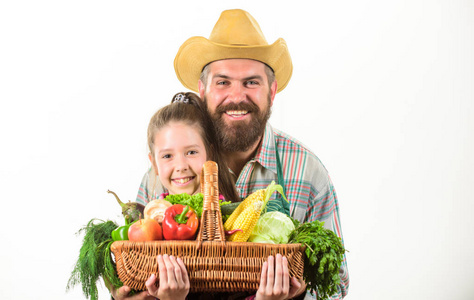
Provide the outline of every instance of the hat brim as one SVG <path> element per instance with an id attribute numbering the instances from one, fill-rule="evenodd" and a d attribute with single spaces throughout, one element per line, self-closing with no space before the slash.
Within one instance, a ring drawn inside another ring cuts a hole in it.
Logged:
<path id="1" fill-rule="evenodd" d="M 277 92 L 282 91 L 287 85 L 291 77 L 293 69 L 291 58 L 285 41 L 280 38 L 271 45 L 257 46 L 241 46 L 227 45 L 215 43 L 203 37 L 190 37 L 179 49 L 174 61 L 174 66 L 176 74 L 181 83 L 187 88 L 198 93 L 198 82 L 202 70 L 208 63 L 219 60 L 239 58 L 240 59 L 251 59 L 263 62 L 272 68 L 275 74 L 275 77 L 278 84 Z"/>

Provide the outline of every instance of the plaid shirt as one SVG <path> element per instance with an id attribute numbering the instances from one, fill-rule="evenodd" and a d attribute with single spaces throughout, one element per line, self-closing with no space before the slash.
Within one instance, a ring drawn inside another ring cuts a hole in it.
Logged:
<path id="1" fill-rule="evenodd" d="M 339 206 L 335 190 L 326 169 L 318 158 L 308 149 L 297 140 L 280 131 L 273 128 L 267 123 L 262 143 L 254 158 L 248 161 L 237 178 L 235 178 L 237 191 L 243 199 L 256 190 L 266 188 L 273 180 L 284 186 L 286 196 L 290 203 L 290 215 L 301 222 L 310 222 L 316 220 L 323 221 L 325 227 L 333 231 L 342 239 L 342 233 L 339 216 Z M 142 180 L 137 197 L 137 202 L 145 204 L 149 201 L 150 196 L 155 197 L 163 192 L 163 188 L 152 172 L 147 172 Z M 349 284 L 346 256 L 345 255 L 340 271 L 341 282 L 338 288 L 339 292 L 331 299 L 341 299 L 347 295 Z M 284 182 L 278 182 L 278 172 L 276 154 L 278 152 L 282 169 L 282 177 Z M 315 299 L 308 291 L 304 299 Z M 279 193 L 273 193 L 272 198 L 281 197 Z M 154 196 L 149 192 L 155 190 Z"/>

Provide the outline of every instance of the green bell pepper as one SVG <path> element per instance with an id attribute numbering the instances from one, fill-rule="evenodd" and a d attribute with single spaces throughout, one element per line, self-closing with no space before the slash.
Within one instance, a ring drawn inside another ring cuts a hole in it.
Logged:
<path id="1" fill-rule="evenodd" d="M 114 242 L 115 241 L 119 241 L 128 240 L 128 231 L 129 227 L 135 222 L 130 223 L 130 218 L 127 214 L 127 216 L 125 216 L 125 225 L 123 226 L 121 226 L 112 231 L 111 236 Z"/>

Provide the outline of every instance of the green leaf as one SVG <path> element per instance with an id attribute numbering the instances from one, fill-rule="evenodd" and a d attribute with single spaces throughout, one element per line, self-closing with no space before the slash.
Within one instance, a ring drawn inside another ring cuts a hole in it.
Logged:
<path id="1" fill-rule="evenodd" d="M 340 282 L 339 272 L 343 259 L 343 254 L 346 253 L 341 240 L 333 231 L 324 228 L 324 223 L 319 221 L 305 223 L 294 223 L 298 225 L 290 234 L 290 243 L 300 243 L 306 246 L 305 255 L 305 260 L 303 277 L 307 285 L 307 289 L 313 294 L 317 290 L 318 299 L 324 299 L 328 298 L 337 292 L 337 286 Z"/>

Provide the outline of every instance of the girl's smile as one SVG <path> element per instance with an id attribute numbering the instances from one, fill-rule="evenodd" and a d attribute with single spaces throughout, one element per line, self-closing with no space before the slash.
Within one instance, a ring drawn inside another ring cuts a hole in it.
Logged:
<path id="1" fill-rule="evenodd" d="M 183 186 L 187 184 L 195 178 L 197 177 L 195 176 L 192 176 L 188 177 L 176 178 L 172 179 L 172 182 L 178 185 Z"/>

